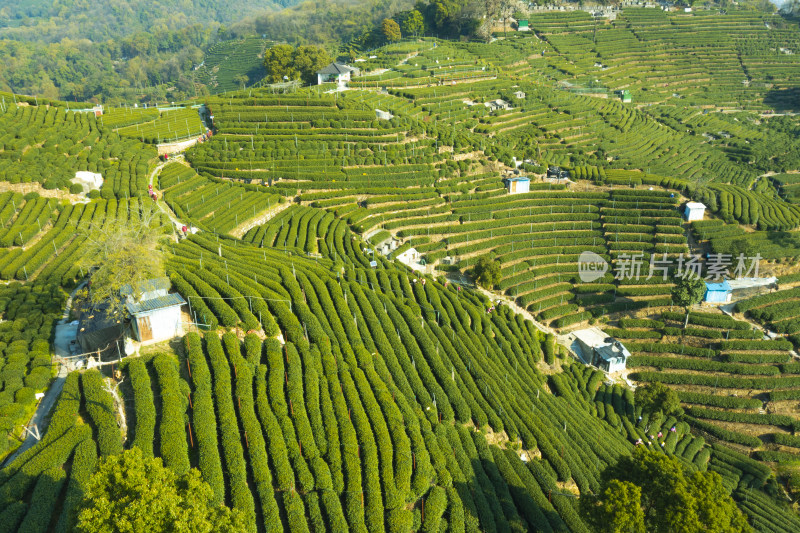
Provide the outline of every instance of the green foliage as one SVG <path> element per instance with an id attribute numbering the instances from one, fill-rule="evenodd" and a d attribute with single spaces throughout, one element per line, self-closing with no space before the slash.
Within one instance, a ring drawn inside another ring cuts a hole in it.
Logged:
<path id="1" fill-rule="evenodd" d="M 81 378 L 83 393 L 87 401 L 86 407 L 97 430 L 97 439 L 100 456 L 114 455 L 122 452 L 122 438 L 117 423 L 113 397 L 107 389 L 102 376 L 97 370 L 91 370 L 84 373 Z"/>
<path id="2" fill-rule="evenodd" d="M 596 497 L 584 496 L 581 500 L 581 508 L 584 515 L 602 531 L 637 531 L 641 532 L 694 531 L 732 531 L 747 532 L 752 530 L 746 519 L 729 495 L 717 473 L 689 472 L 678 459 L 649 451 L 643 447 L 637 447 L 632 456 L 623 458 L 615 465 L 603 472 L 603 491 Z"/>
<path id="3" fill-rule="evenodd" d="M 680 400 L 675 391 L 659 382 L 653 382 L 637 387 L 634 395 L 636 404 L 645 413 L 662 413 L 666 415 L 674 414 L 680 412 Z"/>
<path id="4" fill-rule="evenodd" d="M 701 302 L 704 296 L 706 288 L 703 280 L 699 278 L 690 276 L 685 276 L 677 280 L 671 294 L 672 299 L 675 304 L 688 310 L 691 307 Z"/>
<path id="5" fill-rule="evenodd" d="M 308 84 L 316 81 L 316 72 L 331 62 L 331 57 L 325 49 L 315 46 L 303 45 L 295 46 L 279 44 L 267 49 L 264 53 L 264 64 L 269 74 L 269 78 L 274 82 L 282 82 L 285 77 L 292 80 L 300 80 Z"/>
<path id="6" fill-rule="evenodd" d="M 401 29 L 399 24 L 395 20 L 386 18 L 382 21 L 381 26 L 381 31 L 383 35 L 387 42 L 392 43 L 400 40 L 401 36 Z"/>
<path id="7" fill-rule="evenodd" d="M 198 471 L 192 468 L 180 476 L 171 469 L 164 467 L 159 458 L 148 458 L 136 447 L 117 455 L 108 457 L 100 463 L 99 469 L 89 480 L 78 516 L 76 531 L 86 532 L 117 531 L 172 531 L 176 528 L 192 531 L 240 531 L 244 529 L 244 519 L 240 510 L 227 508 L 213 503 L 213 493 Z"/>
<path id="8" fill-rule="evenodd" d="M 501 270 L 499 262 L 488 256 L 484 256 L 478 260 L 473 269 L 476 282 L 487 288 L 491 288 L 495 286 L 500 279 Z"/>

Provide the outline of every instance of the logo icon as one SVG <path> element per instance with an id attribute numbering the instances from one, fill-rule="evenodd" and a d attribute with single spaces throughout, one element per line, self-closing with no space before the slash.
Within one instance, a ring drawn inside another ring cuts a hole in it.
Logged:
<path id="1" fill-rule="evenodd" d="M 580 254 L 578 261 L 578 271 L 579 277 L 582 282 L 593 282 L 603 277 L 609 269 L 608 262 L 601 256 L 594 252 L 589 251 L 585 251 Z"/>

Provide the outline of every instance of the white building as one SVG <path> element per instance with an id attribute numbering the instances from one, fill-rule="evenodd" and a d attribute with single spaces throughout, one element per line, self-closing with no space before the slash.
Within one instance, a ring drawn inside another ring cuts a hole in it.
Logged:
<path id="1" fill-rule="evenodd" d="M 684 212 L 684 216 L 686 220 L 690 222 L 699 220 L 703 220 L 706 207 L 704 204 L 697 202 L 688 202 L 685 207 Z"/>
<path id="2" fill-rule="evenodd" d="M 518 99 L 525 99 L 526 95 L 526 93 L 522 91 L 516 91 L 514 94 L 515 98 Z"/>
<path id="3" fill-rule="evenodd" d="M 328 82 L 334 82 L 341 85 L 351 80 L 351 72 L 358 76 L 359 69 L 343 64 L 334 62 L 317 72 L 318 85 Z"/>
<path id="4" fill-rule="evenodd" d="M 530 179 L 527 177 L 516 177 L 512 178 L 508 178 L 506 181 L 507 189 L 509 194 L 513 194 L 528 193 L 529 191 Z"/>
<path id="5" fill-rule="evenodd" d="M 168 278 L 159 278 L 138 283 L 135 288 L 130 285 L 123 286 L 120 291 L 121 296 L 126 300 L 126 308 L 131 316 L 131 325 L 134 337 L 141 342 L 157 342 L 170 339 L 182 335 L 181 316 L 181 306 L 187 302 L 177 293 L 168 293 L 170 282 Z"/>
<path id="6" fill-rule="evenodd" d="M 396 259 L 405 264 L 410 266 L 415 263 L 418 263 L 421 256 L 417 250 L 413 247 L 404 251 L 400 254 L 396 256 Z"/>
<path id="7" fill-rule="evenodd" d="M 590 364 L 608 373 L 625 370 L 627 358 L 630 357 L 630 352 L 617 340 L 609 336 L 599 328 L 594 327 L 573 332 L 582 353 L 582 357 L 585 363 Z"/>
<path id="8" fill-rule="evenodd" d="M 501 99 L 497 99 L 484 103 L 485 107 L 488 107 L 491 111 L 508 110 L 512 110 L 511 104 Z"/>

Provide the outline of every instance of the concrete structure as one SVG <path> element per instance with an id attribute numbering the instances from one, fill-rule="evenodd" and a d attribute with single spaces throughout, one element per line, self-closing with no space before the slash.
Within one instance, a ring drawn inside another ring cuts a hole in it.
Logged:
<path id="1" fill-rule="evenodd" d="M 706 282 L 706 290 L 704 298 L 704 301 L 708 303 L 721 303 L 723 304 L 731 302 L 731 287 L 728 281 L 726 280 L 718 283 L 712 283 Z"/>
<path id="2" fill-rule="evenodd" d="M 411 264 L 419 262 L 420 256 L 419 252 L 413 247 L 406 250 L 400 254 L 396 256 L 396 259 L 405 264 L 411 266 Z"/>
<path id="3" fill-rule="evenodd" d="M 87 193 L 92 190 L 95 189 L 99 190 L 104 181 L 101 174 L 87 171 L 77 171 L 74 178 L 70 180 L 73 183 L 80 184 L 83 188 L 84 193 Z"/>
<path id="4" fill-rule="evenodd" d="M 697 202 L 688 202 L 684 209 L 684 216 L 686 220 L 690 222 L 699 220 L 703 220 L 706 207 L 704 204 Z"/>
<path id="5" fill-rule="evenodd" d="M 134 286 L 124 285 L 120 290 L 120 294 L 126 303 L 126 308 L 131 316 L 131 327 L 133 335 L 140 342 L 157 342 L 170 339 L 182 334 L 180 309 L 186 302 L 178 293 L 169 294 L 170 282 L 168 278 L 157 278 L 138 283 Z"/>
<path id="6" fill-rule="evenodd" d="M 525 99 L 526 95 L 526 93 L 522 91 L 516 91 L 514 94 L 515 98 L 518 99 Z"/>
<path id="7" fill-rule="evenodd" d="M 387 111 L 383 111 L 379 109 L 375 109 L 376 114 L 376 118 L 382 120 L 389 120 L 393 118 L 394 117 L 391 112 Z"/>
<path id="8" fill-rule="evenodd" d="M 620 342 L 609 336 L 599 328 L 595 327 L 584 329 L 573 332 L 581 351 L 584 362 L 592 365 L 606 372 L 617 372 L 625 369 L 627 359 L 631 354 Z"/>
<path id="9" fill-rule="evenodd" d="M 512 109 L 511 105 L 507 102 L 501 99 L 498 99 L 483 103 L 487 107 L 492 111 L 507 110 Z"/>
<path id="10" fill-rule="evenodd" d="M 341 85 L 351 80 L 351 73 L 358 74 L 359 69 L 343 64 L 334 62 L 317 72 L 318 85 L 328 82 L 334 82 Z"/>
<path id="11" fill-rule="evenodd" d="M 530 179 L 527 177 L 516 177 L 512 178 L 507 178 L 506 183 L 507 189 L 509 194 L 513 194 L 528 193 L 529 191 Z"/>

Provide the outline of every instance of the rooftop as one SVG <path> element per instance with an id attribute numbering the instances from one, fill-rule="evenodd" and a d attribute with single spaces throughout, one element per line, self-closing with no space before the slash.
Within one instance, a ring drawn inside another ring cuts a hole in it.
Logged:
<path id="1" fill-rule="evenodd" d="M 712 283 L 706 282 L 706 287 L 708 291 L 731 291 L 731 286 L 727 280 L 723 280 L 722 282 L 716 283 Z"/>
<path id="2" fill-rule="evenodd" d="M 151 299 L 136 303 L 128 303 L 126 306 L 127 310 L 133 315 L 137 315 L 146 312 L 178 306 L 185 304 L 185 300 L 177 293 L 173 293 L 167 295 Z"/>
<path id="3" fill-rule="evenodd" d="M 317 74 L 343 74 L 356 71 L 357 69 L 344 64 L 333 62 L 332 63 L 318 71 Z"/>
<path id="4" fill-rule="evenodd" d="M 607 343 L 606 339 L 610 339 L 609 335 L 597 327 L 592 327 L 575 331 L 573 333 L 577 339 L 589 346 L 597 346 Z"/>
<path id="5" fill-rule="evenodd" d="M 705 205 L 699 202 L 688 202 L 685 206 L 691 209 L 705 209 L 706 207 Z"/>

